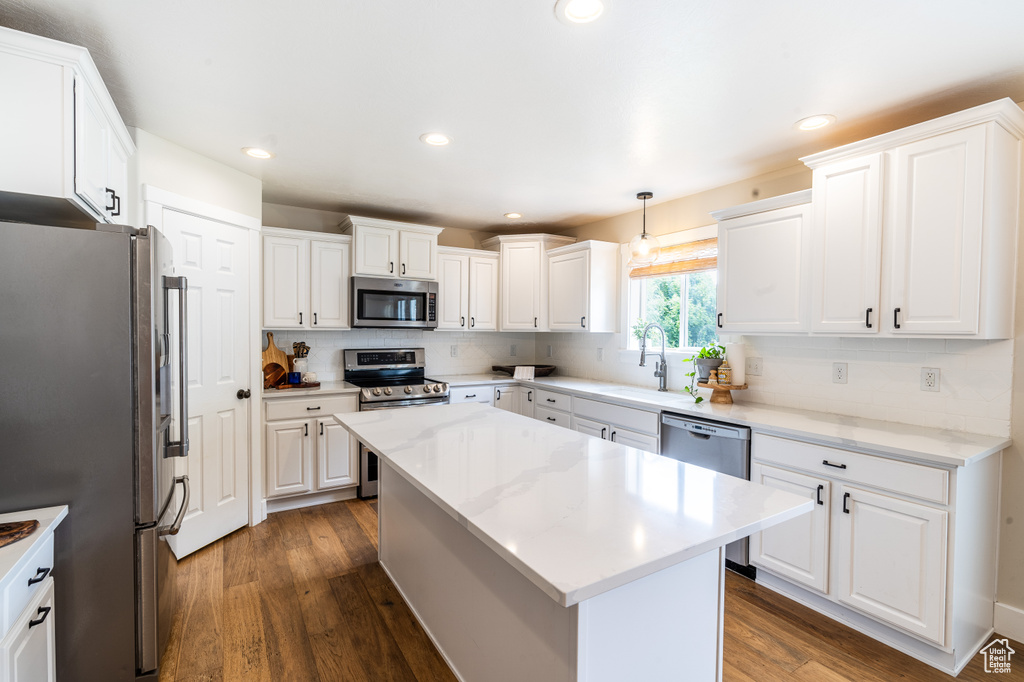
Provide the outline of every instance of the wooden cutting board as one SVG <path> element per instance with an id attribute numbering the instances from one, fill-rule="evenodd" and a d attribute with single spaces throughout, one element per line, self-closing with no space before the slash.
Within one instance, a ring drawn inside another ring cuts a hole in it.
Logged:
<path id="1" fill-rule="evenodd" d="M 262 364 L 264 368 L 271 364 L 276 364 L 284 368 L 289 367 L 287 355 L 274 344 L 273 336 L 273 332 L 267 332 L 268 342 L 267 349 L 262 352 Z"/>
<path id="2" fill-rule="evenodd" d="M 30 536 L 39 526 L 39 522 L 35 520 L 6 523 L 0 524 L 0 548 Z"/>

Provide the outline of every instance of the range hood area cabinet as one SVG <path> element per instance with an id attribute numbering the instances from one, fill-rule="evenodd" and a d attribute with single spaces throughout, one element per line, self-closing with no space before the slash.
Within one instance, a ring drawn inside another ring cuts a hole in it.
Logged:
<path id="1" fill-rule="evenodd" d="M 349 216 L 341 225 L 342 231 L 353 237 L 353 274 L 363 276 L 436 281 L 438 277 L 437 270 L 438 236 L 444 229 L 434 227 L 355 216 Z"/>
<path id="2" fill-rule="evenodd" d="M 262 275 L 263 291 L 263 329 L 350 329 L 349 299 L 351 258 L 351 237 L 345 236 L 265 227 L 262 231 L 263 241 Z"/>
<path id="3" fill-rule="evenodd" d="M 98 222 L 125 222 L 128 160 L 136 149 L 87 49 L 0 27 L 0 92 L 4 93 L 4 126 L 0 138 L 3 162 L 0 166 L 0 201 L 3 220 L 38 222 L 42 216 L 50 223 L 68 226 L 85 226 Z"/>
<path id="4" fill-rule="evenodd" d="M 717 328 L 724 333 L 801 333 L 809 330 L 809 317 L 811 221 L 811 190 L 806 190 L 714 212 L 710 214 L 718 221 L 718 245 Z"/>
<path id="5" fill-rule="evenodd" d="M 548 250 L 574 243 L 576 238 L 542 234 L 526 234 L 522 235 L 500 235 L 483 241 L 482 246 L 487 249 L 496 250 L 500 252 L 499 331 L 548 331 Z"/>
<path id="6" fill-rule="evenodd" d="M 1024 112 L 1009 99 L 1004 99 L 802 159 L 813 172 L 815 242 L 811 331 L 825 333 L 899 335 L 941 335 L 998 340 L 1012 337 L 1014 274 L 1018 224 Z"/>
<path id="7" fill-rule="evenodd" d="M 548 326 L 551 331 L 567 331 L 616 332 L 618 289 L 618 265 L 620 258 L 620 245 L 592 240 L 551 249 L 547 252 L 549 280 L 548 297 Z"/>
<path id="8" fill-rule="evenodd" d="M 438 330 L 474 331 L 497 331 L 498 322 L 499 254 L 489 251 L 449 247 L 438 247 L 438 264 L 439 286 L 437 313 Z"/>

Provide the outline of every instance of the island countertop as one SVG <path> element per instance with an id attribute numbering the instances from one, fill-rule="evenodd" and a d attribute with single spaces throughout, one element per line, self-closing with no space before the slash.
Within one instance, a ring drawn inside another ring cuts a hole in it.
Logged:
<path id="1" fill-rule="evenodd" d="M 333 415 L 336 419 L 411 484 L 560 605 L 569 606 L 697 556 L 725 544 L 812 510 L 813 501 L 801 497 L 480 404 L 460 404 Z"/>

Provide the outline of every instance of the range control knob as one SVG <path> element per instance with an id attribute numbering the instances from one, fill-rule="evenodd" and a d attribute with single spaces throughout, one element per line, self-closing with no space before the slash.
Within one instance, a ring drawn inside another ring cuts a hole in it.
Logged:
<path id="1" fill-rule="evenodd" d="M 427 384 L 425 384 L 423 389 L 425 393 L 430 393 L 432 389 L 431 385 Z"/>
<path id="2" fill-rule="evenodd" d="M 390 396 L 393 392 L 391 388 L 390 387 L 386 387 L 382 390 L 384 390 L 384 394 Z"/>
<path id="3" fill-rule="evenodd" d="M 443 389 L 442 385 L 438 384 L 434 384 L 433 388 L 434 392 L 441 392 Z"/>
<path id="4" fill-rule="evenodd" d="M 404 392 L 407 394 L 411 394 L 413 390 L 411 386 L 407 386 L 404 388 Z"/>
<path id="5" fill-rule="evenodd" d="M 372 391 L 373 395 L 376 396 L 380 396 L 381 394 L 381 389 L 379 388 L 374 388 Z"/>

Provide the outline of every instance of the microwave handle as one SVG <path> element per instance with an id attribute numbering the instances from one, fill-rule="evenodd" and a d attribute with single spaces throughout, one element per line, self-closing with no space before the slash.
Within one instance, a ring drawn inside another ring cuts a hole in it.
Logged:
<path id="1" fill-rule="evenodd" d="M 168 307 L 168 294 L 172 289 L 177 291 L 179 295 L 178 325 L 179 343 L 179 417 L 180 439 L 176 441 L 167 441 L 166 446 L 165 457 L 187 457 L 189 445 L 188 437 L 187 370 L 187 345 L 188 341 L 187 326 L 187 279 L 183 277 L 170 277 L 164 276 L 163 281 L 166 311 Z"/>

